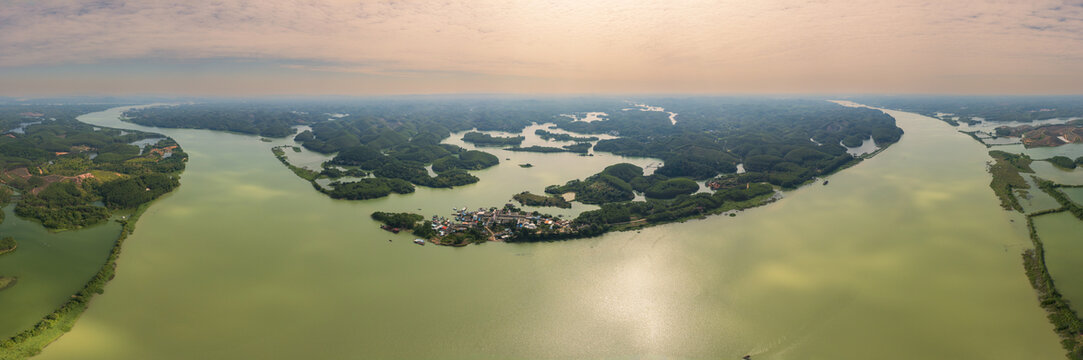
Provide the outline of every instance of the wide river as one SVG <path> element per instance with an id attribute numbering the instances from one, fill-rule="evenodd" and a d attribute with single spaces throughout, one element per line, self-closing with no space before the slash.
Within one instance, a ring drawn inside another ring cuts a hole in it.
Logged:
<path id="1" fill-rule="evenodd" d="M 784 200 L 730 217 L 721 216 L 576 241 L 534 244 L 489 244 L 459 248 L 412 245 L 410 236 L 384 233 L 367 217 L 375 210 L 409 210 L 429 215 L 450 213 L 452 207 L 501 205 L 515 193 L 586 176 L 622 159 L 601 154 L 592 157 L 495 151 L 502 164 L 477 173 L 481 183 L 450 190 L 423 189 L 413 194 L 368 201 L 336 201 L 318 193 L 274 159 L 269 147 L 293 141 L 260 142 L 257 137 L 210 131 L 148 128 L 117 121 L 121 108 L 80 116 L 82 121 L 101 126 L 156 131 L 175 138 L 192 155 L 180 189 L 152 205 L 126 243 L 116 277 L 70 332 L 43 352 L 41 359 L 438 358 L 690 358 L 735 359 L 750 353 L 754 359 L 1062 359 L 1063 351 L 1023 273 L 1020 254 L 1029 244 L 1020 215 L 1001 210 L 988 184 L 986 148 L 938 120 L 889 110 L 907 134 L 887 151 L 831 177 L 829 186 L 815 184 L 787 193 Z M 644 166 L 651 159 L 630 159 Z"/>

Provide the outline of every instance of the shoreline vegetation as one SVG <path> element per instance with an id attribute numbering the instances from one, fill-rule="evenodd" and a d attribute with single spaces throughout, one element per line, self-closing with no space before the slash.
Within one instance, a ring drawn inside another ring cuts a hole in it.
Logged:
<path id="1" fill-rule="evenodd" d="M 1079 220 L 1083 221 L 1083 207 L 1069 199 L 1065 194 L 1058 189 L 1061 185 L 1038 177 L 1032 176 L 1039 188 L 1053 198 L 1061 207 L 1054 209 L 1027 214 L 1027 223 L 1029 234 L 1034 245 L 1034 249 L 1029 249 L 1024 252 L 1024 266 L 1032 285 L 1038 293 L 1041 305 L 1047 312 L 1047 316 L 1062 340 L 1062 345 L 1068 352 L 1068 358 L 1075 360 L 1083 359 L 1083 321 L 1067 299 L 1064 299 L 1055 286 L 1053 278 L 1049 273 L 1045 261 L 1044 246 L 1033 223 L 1033 218 L 1038 216 L 1063 212 L 1069 212 Z"/>
<path id="2" fill-rule="evenodd" d="M 1030 166 L 1032 159 L 1028 156 L 1024 154 L 1013 154 L 997 150 L 987 153 L 993 158 L 993 162 L 989 164 L 987 170 L 992 176 L 990 186 L 1001 201 L 1001 207 L 1007 210 L 1014 210 L 1023 213 L 1023 209 L 1017 198 L 1013 195 L 1014 189 L 1029 189 L 1030 186 L 1019 173 L 1034 173 L 1034 171 Z"/>
<path id="3" fill-rule="evenodd" d="M 2 255 L 14 252 L 17 248 L 17 241 L 10 235 L 0 239 L 0 255 Z M 0 276 L 0 292 L 16 285 L 18 278 L 16 277 Z M 2 221 L 2 217 L 0 217 L 0 221 Z"/>
<path id="4" fill-rule="evenodd" d="M 91 276 L 82 287 L 34 325 L 0 342 L 0 359 L 23 359 L 40 353 L 42 349 L 70 330 L 95 295 L 103 293 L 105 284 L 115 276 L 116 262 L 126 238 L 132 233 L 139 218 L 153 202 L 180 186 L 179 177 L 185 168 L 188 156 L 174 140 L 159 134 L 97 127 L 77 121 L 74 116 L 105 109 L 109 106 L 60 105 L 28 107 L 24 106 L 0 107 L 0 125 L 8 130 L 18 125 L 23 131 L 16 133 L 9 132 L 0 138 L 0 155 L 3 165 L 0 182 L 20 191 L 16 206 L 16 215 L 36 220 L 42 226 L 52 231 L 74 230 L 106 221 L 116 215 L 129 214 L 115 219 L 122 227 L 112 249 L 97 272 Z M 6 187 L 0 190 L 0 201 L 14 200 Z M 7 287 L 13 286 L 17 279 L 5 277 L 3 281 Z"/>
<path id="5" fill-rule="evenodd" d="M 1034 217 L 1066 211 L 1063 207 L 1026 215 L 1026 223 L 1029 235 L 1033 245 L 1033 249 L 1026 249 L 1022 254 L 1025 272 L 1032 286 L 1038 294 L 1038 299 L 1042 308 L 1046 310 L 1048 319 L 1054 327 L 1054 331 L 1060 336 L 1062 346 L 1067 352 L 1066 356 L 1070 359 L 1075 360 L 1083 359 L 1083 323 L 1078 314 L 1056 288 L 1052 277 L 1049 273 L 1045 261 L 1044 246 L 1033 223 Z"/>
<path id="6" fill-rule="evenodd" d="M 994 150 L 988 153 L 993 159 L 987 169 L 992 176 L 990 187 L 1001 201 L 1001 206 L 1006 210 L 1022 213 L 1026 218 L 1026 225 L 1033 248 L 1024 250 L 1022 254 L 1024 269 L 1030 283 L 1037 293 L 1040 306 L 1046 311 L 1048 319 L 1061 339 L 1062 347 L 1067 351 L 1066 357 L 1073 360 L 1083 360 L 1083 320 L 1068 300 L 1063 298 L 1057 289 L 1045 263 L 1044 245 L 1038 234 L 1033 221 L 1035 217 L 1067 211 L 1083 222 L 1083 208 L 1073 202 L 1062 192 L 1056 189 L 1062 185 L 1031 175 L 1039 189 L 1051 196 L 1061 207 L 1029 213 L 1025 212 L 1014 193 L 1014 189 L 1029 189 L 1030 186 L 1019 173 L 1034 173 L 1030 166 L 1033 160 L 1025 154 L 1015 154 Z M 981 139 L 974 137 L 981 144 Z"/>
<path id="7" fill-rule="evenodd" d="M 1032 187 L 1022 178 L 1022 173 L 1033 174 L 1034 170 L 1029 166 L 1034 160 L 1025 154 L 1015 154 L 993 149 L 988 154 L 992 159 L 986 167 L 992 178 L 989 185 L 1005 210 L 1019 212 L 1025 216 L 1028 232 L 1033 248 L 1024 250 L 1021 255 L 1026 276 L 1036 293 L 1039 304 L 1046 311 L 1048 319 L 1061 339 L 1061 345 L 1066 351 L 1066 358 L 1074 360 L 1083 360 L 1083 320 L 1072 306 L 1071 302 L 1063 297 L 1057 288 L 1045 262 L 1044 244 L 1037 232 L 1033 219 L 1040 216 L 1064 212 L 1069 212 L 1083 222 L 1083 207 L 1075 203 L 1056 188 L 1077 186 L 1060 184 L 1031 175 L 1039 189 L 1051 196 L 1061 207 L 1028 213 L 1024 210 L 1015 195 L 1015 189 L 1028 189 Z M 1069 168 L 1069 163 L 1083 162 L 1083 156 L 1076 160 L 1061 156 L 1054 159 L 1041 159 L 1061 168 Z M 987 147 L 991 147 L 973 132 L 960 131 Z M 929 116 L 947 121 L 943 116 Z"/>
<path id="8" fill-rule="evenodd" d="M 31 328 L 24 330 L 13 336 L 0 342 L 0 360 L 28 358 L 38 354 L 47 346 L 72 329 L 78 319 L 89 306 L 90 301 L 95 295 L 104 293 L 104 286 L 116 276 L 116 262 L 121 252 L 124 242 L 130 234 L 134 233 L 136 222 L 153 202 L 140 204 L 127 219 L 121 219 L 115 220 L 122 224 L 122 228 L 110 253 L 105 262 L 96 274 L 87 281 L 83 288 L 76 292 L 66 301 L 51 313 L 45 316 Z"/>
<path id="9" fill-rule="evenodd" d="M 1013 154 L 995 150 L 988 153 L 993 159 L 987 169 L 992 176 L 990 186 L 1006 210 L 1022 213 L 1026 218 L 1029 236 L 1034 248 L 1022 252 L 1024 270 L 1037 295 L 1040 306 L 1046 310 L 1048 319 L 1059 336 L 1068 359 L 1083 360 L 1083 321 L 1068 299 L 1064 299 L 1057 289 L 1046 265 L 1044 246 L 1033 222 L 1034 217 L 1067 211 L 1083 222 L 1083 209 L 1056 188 L 1080 186 L 1060 184 L 1031 175 L 1040 190 L 1050 195 L 1061 207 L 1026 214 L 1015 196 L 1013 189 L 1026 189 L 1030 187 L 1019 173 L 1035 173 L 1029 166 L 1033 160 L 1025 154 Z M 1083 104 L 1074 98 L 993 98 L 865 98 L 858 101 L 876 106 L 914 112 L 946 122 L 955 128 L 962 122 L 972 126 L 986 122 L 1027 122 L 1056 119 L 1068 119 L 1083 116 Z M 1063 124 L 1042 125 L 1002 126 L 987 134 L 992 138 L 1003 136 L 1019 136 L 1024 148 L 1057 146 L 1083 142 L 1083 120 L 1068 120 Z M 1073 160 L 1064 155 L 1042 160 L 1047 161 L 1065 171 L 1083 165 L 1083 155 Z M 967 135 L 989 148 L 998 144 L 987 144 L 977 131 L 956 130 Z"/>

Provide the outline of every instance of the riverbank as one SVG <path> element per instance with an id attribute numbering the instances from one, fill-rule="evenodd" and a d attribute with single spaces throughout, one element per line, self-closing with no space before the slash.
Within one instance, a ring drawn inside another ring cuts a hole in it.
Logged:
<path id="1" fill-rule="evenodd" d="M 124 224 L 120 234 L 109 256 L 96 275 L 87 282 L 85 286 L 51 314 L 47 315 L 32 328 L 24 331 L 0 343 L 0 359 L 17 359 L 26 358 L 37 354 L 48 345 L 70 330 L 83 312 L 88 308 L 90 300 L 97 294 L 103 293 L 105 284 L 115 276 L 116 261 L 119 257 L 124 241 L 134 230 L 135 224 L 142 213 L 149 207 L 150 203 L 141 205 L 127 220 L 117 220 Z"/>
<path id="2" fill-rule="evenodd" d="M 1030 188 L 1019 173 L 1035 173 L 1029 166 L 1032 161 L 1026 154 L 1013 154 L 995 150 L 988 153 L 995 161 L 988 166 L 988 171 L 992 177 L 990 187 L 1001 200 L 1001 206 L 1006 210 L 1025 214 L 1027 230 L 1034 248 L 1025 250 L 1022 254 L 1025 272 L 1031 285 L 1037 293 L 1040 306 L 1046 311 L 1048 319 L 1061 339 L 1062 346 L 1067 352 L 1066 357 L 1075 360 L 1083 360 L 1083 322 L 1076 311 L 1057 289 L 1046 263 L 1044 245 L 1035 227 L 1033 219 L 1040 216 L 1064 212 L 1068 212 L 1083 221 L 1083 209 L 1056 188 L 1062 185 L 1031 175 L 1034 181 L 1041 190 L 1057 201 L 1060 207 L 1051 209 L 1027 213 L 1016 199 L 1014 189 Z"/>
<path id="3" fill-rule="evenodd" d="M 1038 294 L 1041 307 L 1046 310 L 1048 319 L 1054 326 L 1054 330 L 1061 338 L 1061 344 L 1067 352 L 1067 358 L 1075 360 L 1083 359 L 1083 323 L 1068 301 L 1058 292 L 1046 264 L 1044 246 L 1038 234 L 1033 221 L 1034 217 L 1067 211 L 1063 206 L 1062 208 L 1033 213 L 1026 216 L 1028 233 L 1034 248 L 1025 250 L 1022 255 L 1026 274 L 1032 286 Z"/>
<path id="4" fill-rule="evenodd" d="M 79 317 L 89 306 L 89 302 L 95 295 L 103 293 L 105 285 L 115 276 L 116 264 L 125 240 L 135 229 L 135 225 L 140 217 L 153 202 L 142 204 L 131 213 L 126 219 L 116 220 L 124 225 L 107 259 L 95 276 L 88 280 L 85 286 L 52 313 L 45 316 L 34 326 L 0 342 L 0 360 L 24 359 L 38 354 L 47 346 L 72 329 Z"/>

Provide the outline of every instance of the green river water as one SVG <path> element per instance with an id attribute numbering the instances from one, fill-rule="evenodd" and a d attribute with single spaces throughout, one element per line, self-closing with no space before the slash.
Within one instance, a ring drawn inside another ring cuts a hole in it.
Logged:
<path id="1" fill-rule="evenodd" d="M 454 207 L 501 206 L 515 193 L 588 176 L 615 162 L 631 161 L 644 166 L 658 160 L 495 151 L 502 164 L 476 173 L 480 183 L 449 190 L 418 188 L 417 193 L 367 201 L 337 201 L 318 193 L 275 160 L 268 148 L 293 141 L 260 142 L 257 137 L 209 131 L 147 128 L 117 121 L 121 108 L 79 117 L 94 125 L 155 131 L 175 138 L 192 157 L 178 190 L 153 204 L 126 242 L 117 275 L 70 332 L 42 352 L 43 359 L 342 358 L 691 358 L 736 359 L 750 353 L 754 359 L 1059 359 L 1064 353 L 1023 273 L 1020 254 L 1029 244 L 1021 216 L 1001 210 L 988 184 L 986 149 L 938 120 L 889 110 L 906 133 L 900 142 L 875 157 L 831 177 L 829 186 L 814 184 L 786 194 L 783 200 L 730 217 L 716 217 L 581 240 L 535 244 L 488 244 L 458 248 L 412 245 L 410 236 L 384 233 L 367 216 L 376 209 L 446 215 Z"/>

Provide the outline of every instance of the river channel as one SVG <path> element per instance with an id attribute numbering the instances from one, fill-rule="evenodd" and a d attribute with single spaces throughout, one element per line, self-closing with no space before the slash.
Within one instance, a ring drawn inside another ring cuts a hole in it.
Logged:
<path id="1" fill-rule="evenodd" d="M 94 125 L 158 132 L 176 139 L 191 156 L 179 190 L 153 204 L 126 242 L 117 275 L 70 332 L 42 352 L 42 359 L 343 358 L 692 358 L 737 359 L 749 353 L 755 359 L 1057 359 L 1064 353 L 1022 270 L 1020 253 L 1030 245 L 1020 215 L 1002 210 L 988 185 L 986 148 L 937 119 L 888 110 L 906 132 L 901 141 L 872 158 L 830 177 L 830 185 L 815 184 L 787 193 L 783 200 L 730 217 L 719 216 L 582 240 L 533 244 L 488 244 L 458 248 L 413 245 L 409 236 L 383 232 L 368 218 L 371 211 L 409 211 L 445 215 L 454 207 L 500 206 L 516 193 L 587 176 L 610 164 L 628 160 L 644 166 L 656 160 L 568 154 L 513 153 L 494 149 L 502 164 L 476 173 L 480 183 L 448 190 L 418 188 L 417 193 L 366 201 L 330 200 L 280 164 L 268 149 L 293 140 L 259 141 L 258 137 L 200 130 L 148 128 L 118 121 L 120 107 L 78 118 Z"/>

